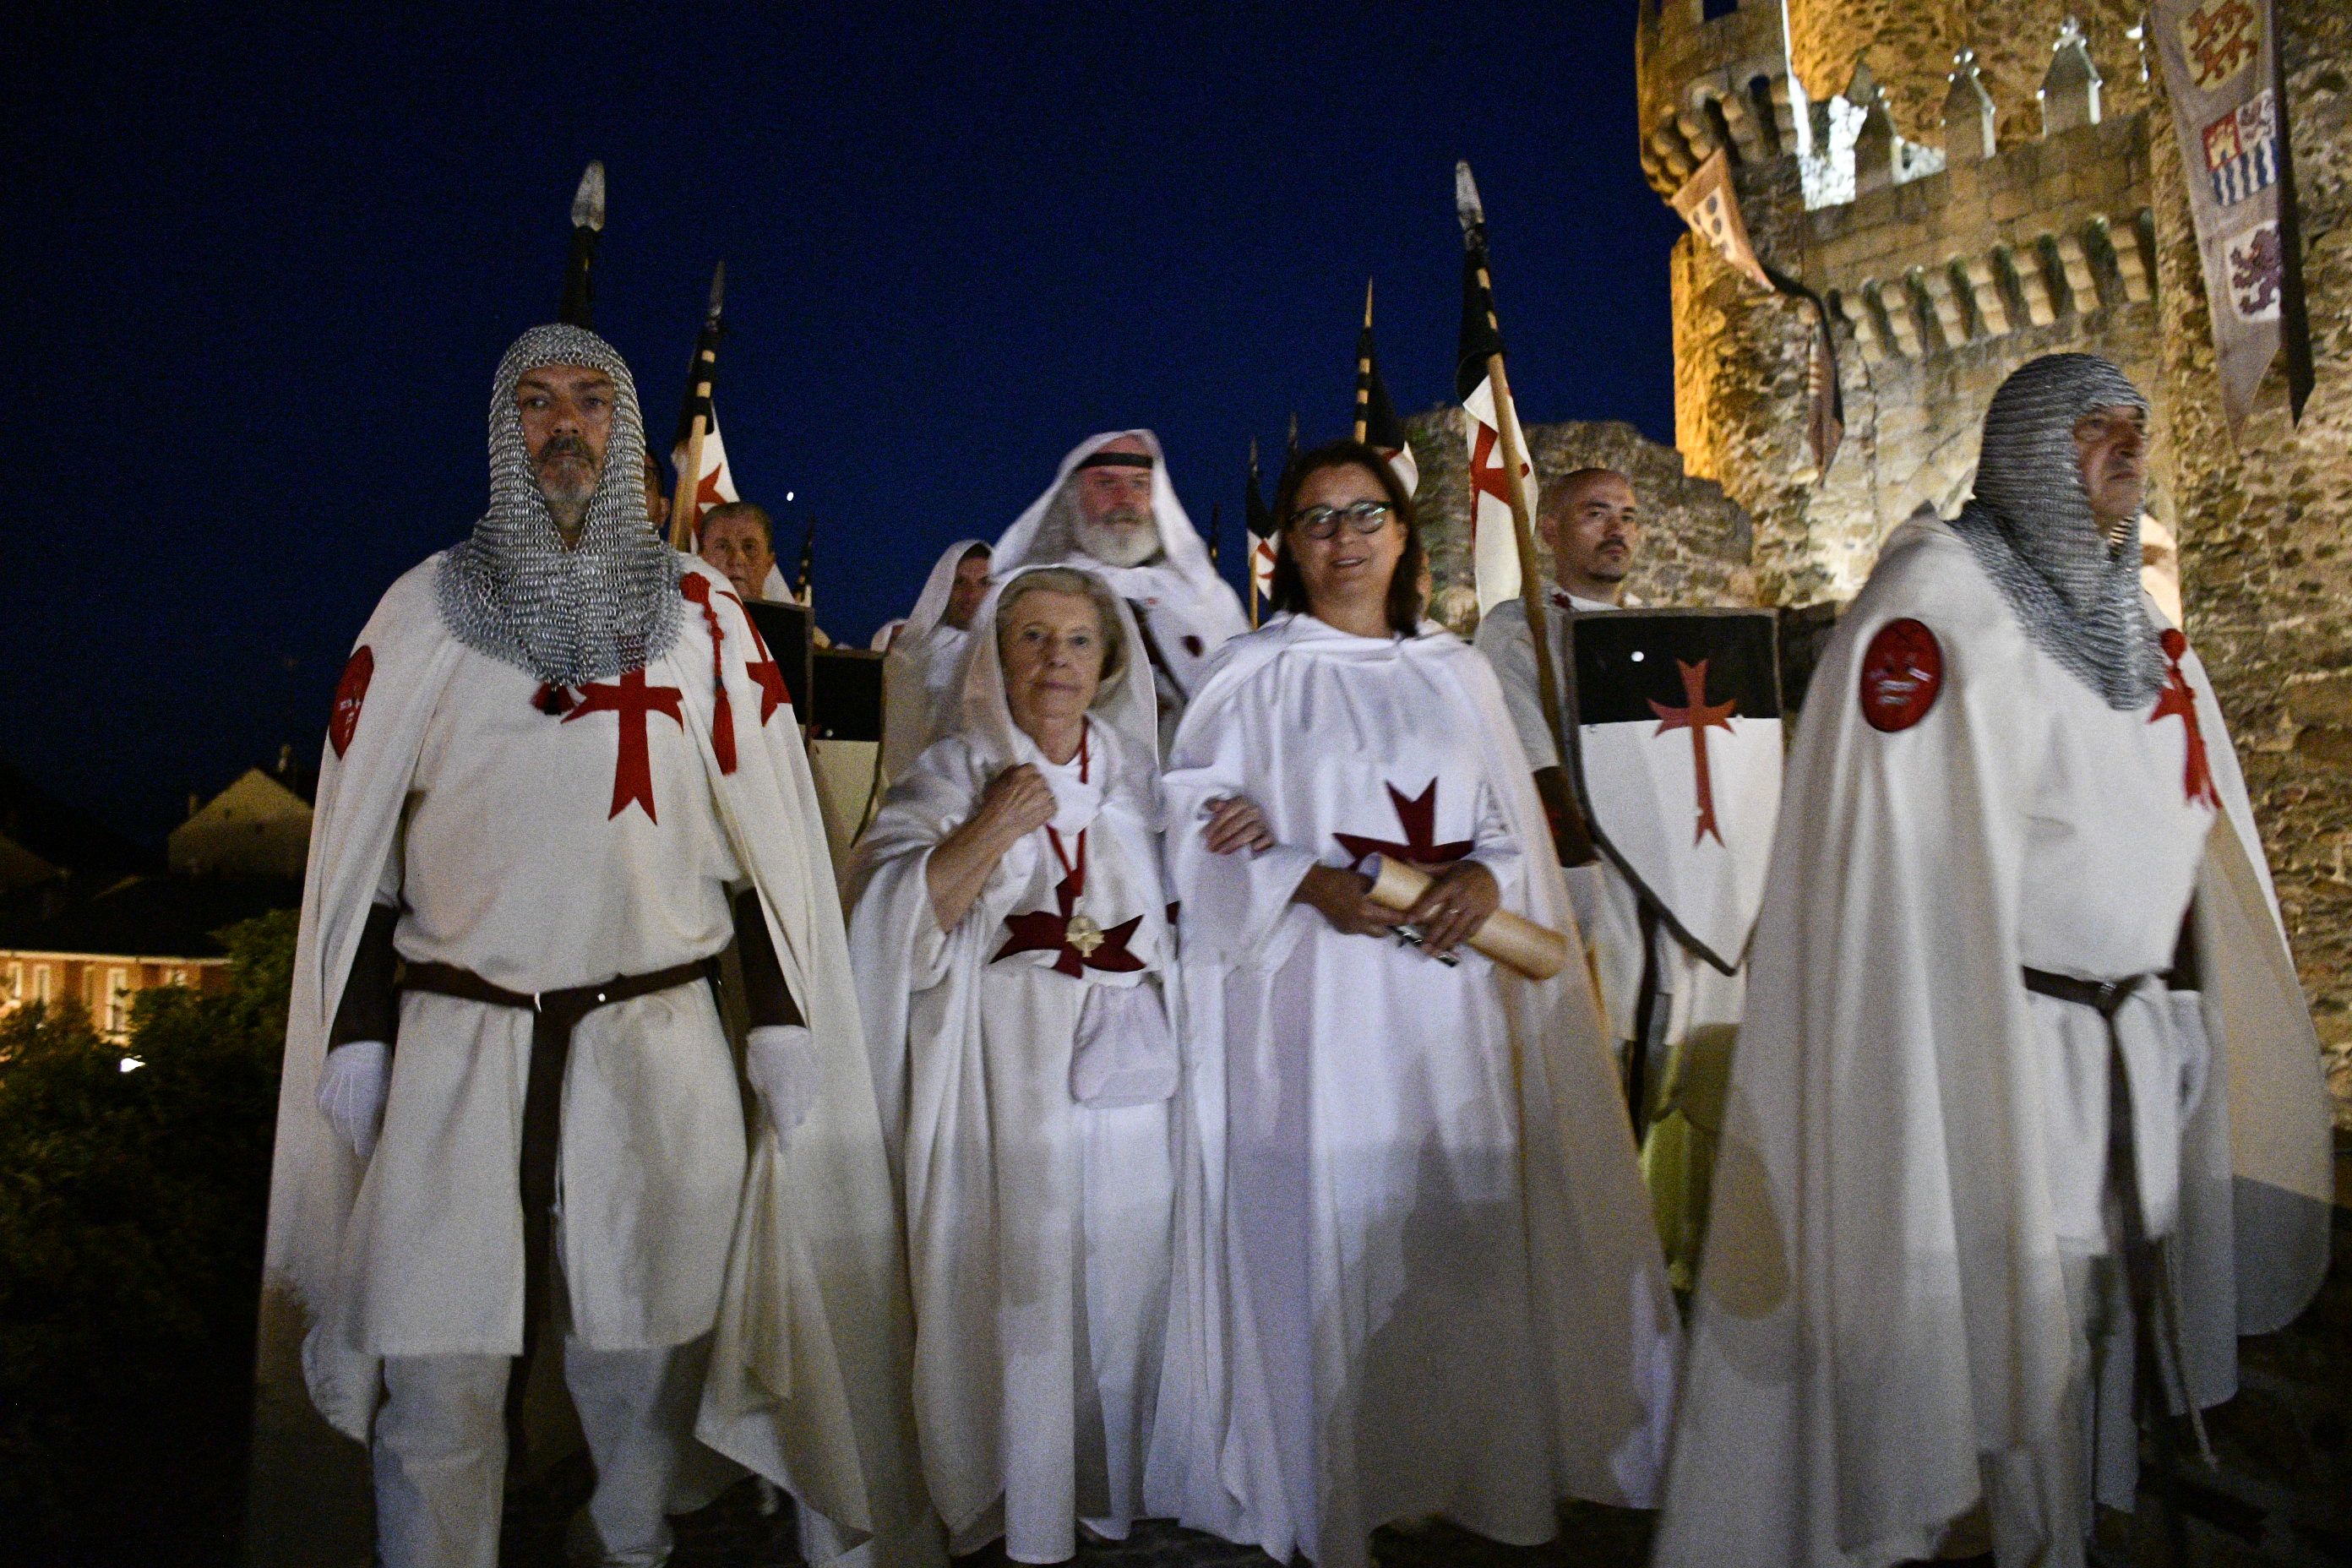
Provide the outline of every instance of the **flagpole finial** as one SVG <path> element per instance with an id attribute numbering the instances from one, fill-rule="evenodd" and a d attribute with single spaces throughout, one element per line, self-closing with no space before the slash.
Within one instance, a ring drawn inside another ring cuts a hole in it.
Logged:
<path id="1" fill-rule="evenodd" d="M 574 227 L 601 232 L 605 221 L 606 206 L 604 167 L 599 159 L 588 163 L 579 183 L 572 207 L 572 220 Z"/>
<path id="2" fill-rule="evenodd" d="M 725 274 L 723 258 L 716 264 L 709 292 L 707 315 L 709 321 L 714 324 L 719 321 L 723 313 Z"/>
<path id="3" fill-rule="evenodd" d="M 1372 326 L 1373 317 L 1373 279 L 1368 278 L 1365 298 L 1363 325 L 1368 330 Z"/>
<path id="4" fill-rule="evenodd" d="M 1458 217 L 1466 237 L 1474 236 L 1485 222 L 1483 206 L 1475 182 L 1466 161 L 1458 161 L 1455 169 L 1455 196 Z"/>

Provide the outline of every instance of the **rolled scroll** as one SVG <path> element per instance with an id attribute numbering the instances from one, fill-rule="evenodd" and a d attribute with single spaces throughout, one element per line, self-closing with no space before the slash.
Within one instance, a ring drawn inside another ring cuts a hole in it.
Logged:
<path id="1" fill-rule="evenodd" d="M 1497 909 L 1468 939 L 1468 946 L 1530 980 L 1550 980 L 1566 965 L 1569 941 L 1562 933 L 1537 924 L 1508 910 Z M 1427 889 L 1433 879 L 1420 868 L 1390 856 L 1376 857 L 1370 898 L 1383 908 L 1401 912 L 1410 910 Z"/>

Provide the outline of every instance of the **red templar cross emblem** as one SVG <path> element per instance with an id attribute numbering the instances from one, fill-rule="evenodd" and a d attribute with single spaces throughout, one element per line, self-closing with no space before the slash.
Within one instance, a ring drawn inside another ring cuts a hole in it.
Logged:
<path id="1" fill-rule="evenodd" d="M 1709 727 L 1731 728 L 1730 720 L 1736 711 L 1737 700 L 1717 705 L 1706 704 L 1705 698 L 1707 660 L 1702 659 L 1695 665 L 1677 660 L 1685 696 L 1685 707 L 1673 708 L 1652 700 L 1649 704 L 1661 721 L 1654 736 L 1685 728 L 1691 733 L 1695 772 L 1696 817 L 1695 846 L 1711 834 L 1723 845 L 1712 799 L 1710 769 L 1705 732 Z"/>
<path id="2" fill-rule="evenodd" d="M 652 784 L 647 725 L 650 713 L 659 710 L 683 725 L 679 689 L 649 686 L 643 668 L 621 675 L 616 683 L 586 685 L 580 689 L 581 700 L 562 716 L 565 724 L 592 712 L 611 711 L 617 717 L 618 748 L 609 818 L 617 817 L 632 802 L 641 805 L 649 819 L 657 821 Z"/>
<path id="3" fill-rule="evenodd" d="M 1354 866 L 1375 855 L 1393 858 L 1423 868 L 1463 860 L 1475 847 L 1472 840 L 1451 841 L 1440 844 L 1433 841 L 1437 781 L 1434 777 L 1418 796 L 1407 798 L 1393 784 L 1385 786 L 1405 838 L 1401 842 L 1381 840 L 1346 833 L 1334 833 L 1335 839 L 1354 857 Z"/>
<path id="4" fill-rule="evenodd" d="M 781 670 L 757 625 L 745 611 L 744 617 L 759 658 L 746 660 L 745 668 L 760 689 L 761 697 L 761 722 L 763 727 L 778 708 L 789 701 L 789 694 Z M 721 588 L 720 593 L 736 602 L 740 610 L 743 604 L 739 596 Z"/>
<path id="5" fill-rule="evenodd" d="M 1470 482 L 1474 494 L 1486 493 L 1507 508 L 1512 504 L 1510 480 L 1500 450 L 1499 432 L 1496 427 L 1480 421 L 1478 425 L 1470 467 Z M 1527 465 L 1522 463 L 1522 473 L 1527 472 Z"/>
<path id="6" fill-rule="evenodd" d="M 2187 754 L 2184 775 L 2185 797 L 2189 801 L 2217 810 L 2221 804 L 2210 772 L 2196 708 L 2194 692 L 2186 680 L 2180 661 L 2187 649 L 2186 638 L 2180 631 L 2168 627 L 2160 633 L 2160 641 L 2168 664 L 2167 680 L 2149 719 L 2151 724 L 2171 718 L 2179 718 L 2184 725 Z"/>
<path id="7" fill-rule="evenodd" d="M 1050 968 L 1074 978 L 1088 968 L 1109 973 L 1131 973 L 1144 968 L 1143 961 L 1129 950 L 1129 943 L 1140 924 L 1139 915 L 1118 925 L 1091 933 L 1091 941 L 1083 945 L 1074 940 L 1073 919 L 1076 892 L 1076 875 L 1064 878 L 1055 887 L 1058 911 L 1038 910 L 1004 917 L 1010 939 L 992 958 L 992 963 L 1023 952 L 1057 951 L 1059 955 Z"/>

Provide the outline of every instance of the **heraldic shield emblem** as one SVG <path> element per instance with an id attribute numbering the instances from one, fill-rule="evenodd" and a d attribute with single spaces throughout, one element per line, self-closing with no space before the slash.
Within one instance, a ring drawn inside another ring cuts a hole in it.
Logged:
<path id="1" fill-rule="evenodd" d="M 1698 609 L 1579 614 L 1567 618 L 1572 781 L 1597 847 L 1624 873 L 1680 941 L 1727 974 L 1739 966 L 1758 912 L 1780 796 L 1783 748 L 1775 613 L 1769 610 Z"/>

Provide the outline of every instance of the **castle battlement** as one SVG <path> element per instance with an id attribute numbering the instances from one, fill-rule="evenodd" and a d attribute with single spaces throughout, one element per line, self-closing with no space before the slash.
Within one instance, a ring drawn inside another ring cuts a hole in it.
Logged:
<path id="1" fill-rule="evenodd" d="M 1703 20 L 1703 0 L 1643 0 L 1636 37 L 1643 166 L 1649 182 L 1663 196 L 1675 189 L 1719 146 L 1729 144 L 1741 163 L 1754 163 L 1797 152 L 1807 130 L 1803 91 L 1792 73 L 1779 0 L 1744 0 L 1735 12 Z"/>
<path id="2" fill-rule="evenodd" d="M 1826 298 L 1866 363 L 1917 359 L 2113 308 L 2151 305 L 2157 285 L 2145 110 L 2102 118 L 2103 79 L 2072 19 L 2057 31 L 2038 95 L 2042 134 L 2003 147 L 1997 142 L 1995 108 L 1971 51 L 1961 50 L 1945 81 L 1940 148 L 1902 137 L 1882 86 L 1860 61 L 1843 92 L 1811 102 L 1792 72 L 1780 0 L 1746 0 L 1723 16 L 1705 17 L 1703 0 L 1649 0 L 1637 32 L 1646 173 L 1664 195 L 1721 147 L 1742 170 L 1786 156 L 1797 161 L 1802 215 L 1749 213 L 1761 251 Z M 1751 182 L 1744 203 L 1764 195 Z"/>

